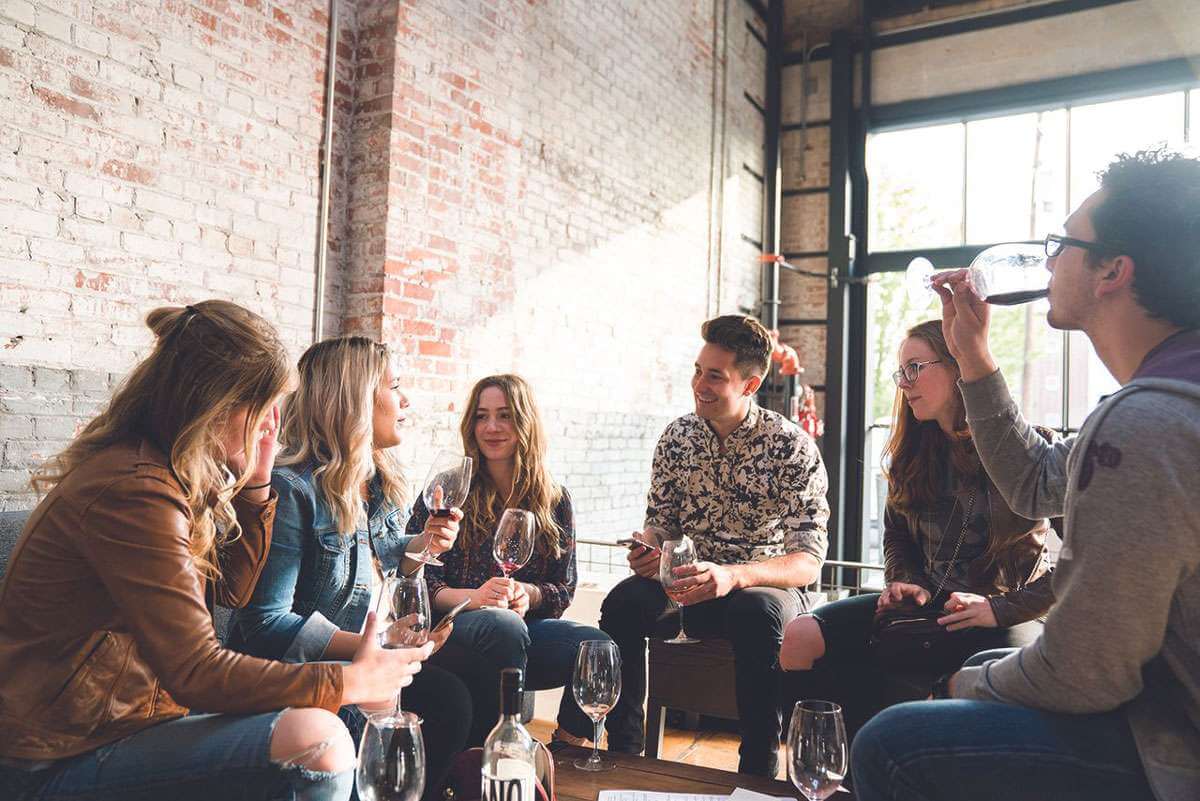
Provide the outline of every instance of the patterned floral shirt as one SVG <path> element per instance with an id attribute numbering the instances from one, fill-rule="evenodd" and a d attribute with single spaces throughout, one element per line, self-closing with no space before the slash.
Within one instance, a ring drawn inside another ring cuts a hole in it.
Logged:
<path id="1" fill-rule="evenodd" d="M 528 563 L 511 576 L 516 580 L 537 586 L 543 595 L 540 607 L 528 611 L 528 618 L 560 618 L 572 601 L 577 583 L 574 522 L 572 506 L 567 490 L 562 487 L 562 498 L 553 511 L 553 517 L 562 532 L 560 557 L 543 556 L 536 548 Z M 493 556 L 492 537 L 483 537 L 471 551 L 464 551 L 461 538 L 466 526 L 465 520 L 457 543 L 448 551 L 439 556 L 445 567 L 426 566 L 425 575 L 431 600 L 442 588 L 475 589 L 493 577 L 500 577 L 502 573 Z M 422 498 L 418 497 L 408 524 L 407 532 L 414 535 L 422 533 L 428 514 Z"/>
<path id="2" fill-rule="evenodd" d="M 823 561 L 827 550 L 827 474 L 815 442 L 792 422 L 778 414 L 752 404 L 745 420 L 721 442 L 706 422 L 693 413 L 674 420 L 662 434 L 654 454 L 646 524 L 684 532 L 694 540 L 699 559 L 724 564 L 752 562 L 797 552 L 809 553 Z"/>

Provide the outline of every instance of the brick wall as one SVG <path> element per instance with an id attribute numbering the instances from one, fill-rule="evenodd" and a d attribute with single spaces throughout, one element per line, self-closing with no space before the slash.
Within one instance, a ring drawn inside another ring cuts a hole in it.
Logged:
<path id="1" fill-rule="evenodd" d="M 360 4 L 359 72 L 374 72 L 376 99 L 353 125 L 360 144 L 351 148 L 350 183 L 386 191 L 387 205 L 351 200 L 352 211 L 372 230 L 354 241 L 368 247 L 347 266 L 346 326 L 398 345 L 420 424 L 402 447 L 406 462 L 422 471 L 433 449 L 452 442 L 468 387 L 486 373 L 517 370 L 533 381 L 550 431 L 552 467 L 577 500 L 580 536 L 612 538 L 640 522 L 653 445 L 667 420 L 691 407 L 688 379 L 702 319 L 718 310 L 758 310 L 758 253 L 739 236 L 760 232 L 761 187 L 742 163 L 761 173 L 762 120 L 742 92 L 763 93 L 765 58 L 745 23 L 758 24 L 745 3 L 552 2 L 483 4 L 429 0 L 420 3 Z M 385 138 L 391 143 L 384 166 L 366 141 Z"/>
<path id="2" fill-rule="evenodd" d="M 414 480 L 421 478 L 433 448 L 451 443 L 467 388 L 487 372 L 517 370 L 532 379 L 550 429 L 552 466 L 577 499 L 580 535 L 610 537 L 640 522 L 652 446 L 666 421 L 691 407 L 687 382 L 702 320 L 720 311 L 758 310 L 758 252 L 742 237 L 759 238 L 762 121 L 743 93 L 762 99 L 764 58 L 747 25 L 762 27 L 744 2 L 485 2 L 341 2 L 326 333 L 363 332 L 390 341 L 398 350 L 418 421 L 401 450 Z M 27 469 L 63 444 L 149 343 L 140 319 L 153 306 L 219 296 L 243 303 L 273 319 L 297 354 L 311 339 L 326 28 L 326 3 L 214 0 L 9 2 L 0 7 L 0 340 L 0 425 L 6 449 L 0 471 L 0 503 L 24 504 Z"/>

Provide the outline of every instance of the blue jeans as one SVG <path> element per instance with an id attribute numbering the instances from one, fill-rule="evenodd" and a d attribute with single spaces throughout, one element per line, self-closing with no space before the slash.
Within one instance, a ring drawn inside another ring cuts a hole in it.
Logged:
<path id="1" fill-rule="evenodd" d="M 1153 799 L 1127 723 L 1121 710 L 1099 714 L 1071 715 L 991 702 L 960 700 L 910 702 L 883 710 L 860 731 L 851 751 L 855 796 L 862 801 L 935 801 L 955 799 L 1022 801 L 1149 801 Z M 1008 653 L 1014 649 L 999 649 L 978 654 L 965 662 L 973 666 Z"/>
<path id="2" fill-rule="evenodd" d="M 431 662 L 455 673 L 467 684 L 473 700 L 474 714 L 467 745 L 479 746 L 499 719 L 499 673 L 503 668 L 516 667 L 525 670 L 525 689 L 532 690 L 565 687 L 558 715 L 558 726 L 576 737 L 594 737 L 593 724 L 575 703 L 570 687 L 579 643 L 588 640 L 608 640 L 609 636 L 596 628 L 561 619 L 524 619 L 512 611 L 501 609 L 482 609 L 463 613 L 456 618 L 453 631 L 445 646 L 430 658 Z"/>
<path id="3" fill-rule="evenodd" d="M 193 715 L 162 723 L 82 755 L 66 759 L 45 770 L 31 772 L 0 766 L 0 797 L 22 801 L 140 801 L 162 801 L 212 801 L 216 799 L 244 801 L 271 801 L 294 798 L 300 801 L 343 801 L 349 798 L 354 782 L 354 772 L 326 773 L 299 767 L 282 767 L 270 761 L 270 738 L 282 711 L 246 716 L 206 714 Z"/>

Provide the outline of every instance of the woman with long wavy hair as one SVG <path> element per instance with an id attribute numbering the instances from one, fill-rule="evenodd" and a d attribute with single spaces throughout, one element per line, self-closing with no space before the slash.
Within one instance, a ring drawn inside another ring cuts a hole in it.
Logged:
<path id="1" fill-rule="evenodd" d="M 953 633 L 957 647 L 944 665 L 934 666 L 935 673 L 953 671 L 973 653 L 993 648 L 1018 647 L 1034 640 L 1053 601 L 1045 543 L 1049 521 L 1025 519 L 1010 509 L 981 466 L 966 423 L 965 409 L 957 382 L 960 371 L 946 344 L 939 319 L 911 327 L 900 348 L 893 427 L 884 453 L 889 490 L 884 517 L 885 587 L 883 593 L 870 593 L 832 602 L 796 619 L 786 630 L 779 657 L 791 695 L 826 698 L 842 704 L 850 736 L 884 706 L 885 666 L 878 664 L 867 644 L 876 612 L 910 600 L 946 611 L 937 622 Z"/>
<path id="2" fill-rule="evenodd" d="M 134 798 L 162 793 L 222 797 L 234 775 L 241 798 L 346 799 L 353 785 L 354 743 L 334 712 L 346 703 L 384 703 L 409 681 L 428 651 L 383 651 L 371 640 L 351 654 L 349 664 L 288 664 L 235 653 L 218 643 L 209 609 L 213 602 L 235 607 L 246 604 L 266 558 L 277 499 L 270 482 L 279 422 L 278 404 L 293 380 L 286 351 L 268 322 L 235 304 L 213 300 L 189 306 L 155 309 L 146 319 L 157 340 L 150 355 L 131 371 L 104 410 L 34 478 L 35 489 L 48 492 L 32 514 L 14 550 L 0 594 L 0 788 L 3 798 Z"/>
<path id="3" fill-rule="evenodd" d="M 428 520 L 414 537 L 405 534 L 408 512 L 404 480 L 392 448 L 400 443 L 407 405 L 387 347 L 363 336 L 327 339 L 310 347 L 299 360 L 299 385 L 283 413 L 282 451 L 270 481 L 279 498 L 271 550 L 250 602 L 233 616 L 230 646 L 263 657 L 300 662 L 347 659 L 359 648 L 368 611 L 376 607 L 385 575 L 398 570 L 408 574 L 421 566 L 404 555 L 424 549 L 439 554 L 454 544 L 461 512 Z M 452 755 L 462 749 L 471 717 L 470 697 L 460 679 L 445 670 L 427 664 L 402 697 L 403 706 L 421 717 L 428 762 L 425 798 L 437 798 Z M 363 711 L 349 705 L 339 713 L 356 739 L 366 721 Z M 435 634 L 435 649 L 449 632 Z"/>
<path id="4" fill-rule="evenodd" d="M 547 437 L 529 384 L 519 376 L 508 374 L 482 378 L 472 389 L 459 427 L 465 452 L 480 466 L 473 477 L 458 540 L 441 558 L 445 566 L 426 568 L 434 612 L 444 612 L 465 599 L 470 601 L 469 610 L 460 615 L 447 644 L 433 660 L 464 677 L 474 699 L 475 717 L 468 743 L 479 745 L 499 717 L 499 672 L 514 666 L 526 670 L 525 688 L 535 690 L 569 685 L 579 642 L 609 639 L 600 629 L 560 619 L 573 598 L 577 582 L 573 510 L 567 490 L 555 482 L 546 465 Z M 497 522 L 506 507 L 529 510 L 535 518 L 535 548 L 529 563 L 506 579 L 493 558 L 492 541 Z M 578 743 L 592 735 L 592 723 L 577 706 L 569 689 L 559 706 L 557 739 Z M 419 498 L 409 523 L 409 533 L 421 530 L 430 516 Z"/>

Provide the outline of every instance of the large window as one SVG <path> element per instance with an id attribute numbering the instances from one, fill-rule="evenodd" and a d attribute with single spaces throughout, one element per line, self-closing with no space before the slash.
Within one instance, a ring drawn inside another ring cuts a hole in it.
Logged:
<path id="1" fill-rule="evenodd" d="M 1189 107 L 1200 101 L 1200 89 L 1144 97 L 877 134 L 867 140 L 867 165 L 870 182 L 869 240 L 872 253 L 981 245 L 1040 238 L 1059 229 L 1071 210 L 1098 187 L 1097 174 L 1118 154 L 1160 145 L 1179 147 L 1191 140 Z M 1045 302 L 993 310 L 992 347 L 1015 397 L 1029 420 L 1067 433 L 1077 431 L 1090 409 L 1117 386 L 1082 333 L 1063 334 L 1048 328 Z M 915 301 L 904 289 L 902 272 L 874 275 L 868 289 L 866 448 L 863 461 L 863 561 L 882 563 L 882 523 L 886 484 L 881 475 L 880 455 L 888 437 L 896 389 L 890 377 L 897 365 L 897 350 L 908 327 L 941 314 L 932 293 L 927 302 Z"/>

